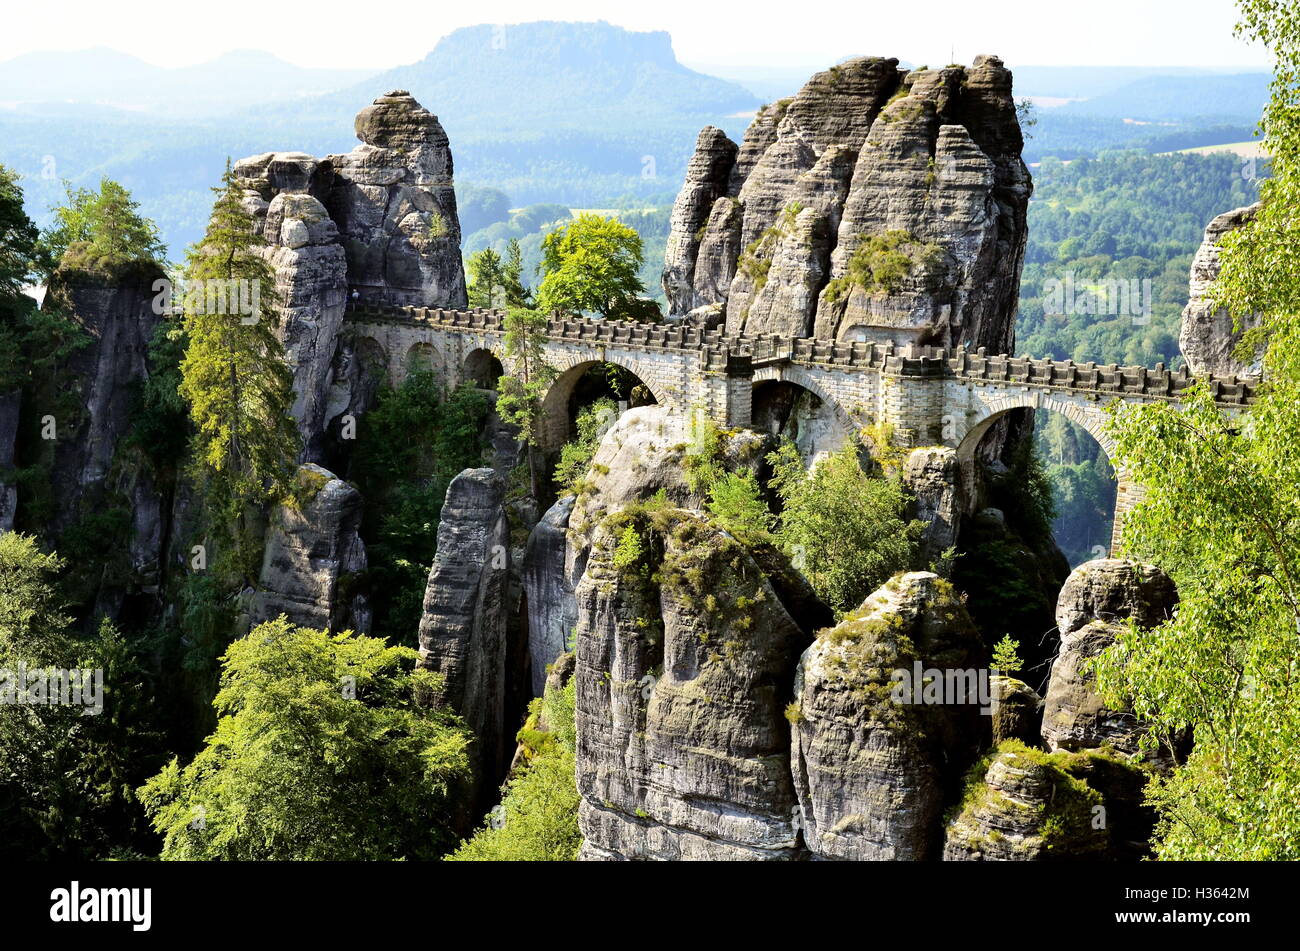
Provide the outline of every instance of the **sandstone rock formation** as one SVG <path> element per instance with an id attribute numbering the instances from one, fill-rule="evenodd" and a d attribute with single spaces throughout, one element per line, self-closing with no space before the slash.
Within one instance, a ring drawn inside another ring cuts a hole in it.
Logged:
<path id="1" fill-rule="evenodd" d="M 361 143 L 351 152 L 319 159 L 301 152 L 271 152 L 239 160 L 232 170 L 245 189 L 244 202 L 268 244 L 266 252 L 284 300 L 283 321 L 277 329 L 294 373 L 294 414 L 304 438 L 306 460 L 338 462 L 337 417 L 363 412 L 369 402 L 359 379 L 366 354 L 344 354 L 339 341 L 344 309 L 349 299 L 386 304 L 463 308 L 467 305 L 449 142 L 439 122 L 406 92 L 398 90 L 378 98 L 358 114 L 354 128 Z"/>
<path id="2" fill-rule="evenodd" d="M 947 827 L 943 858 L 948 861 L 1025 861 L 1063 859 L 1085 860 L 1107 857 L 1109 837 L 1106 827 L 1094 821 L 1097 809 L 1105 809 L 1102 795 L 1072 773 L 1085 757 L 1066 753 L 1053 756 L 1012 743 L 1000 746 L 982 771 L 976 770 L 977 781 L 970 786 L 959 813 Z"/>
<path id="3" fill-rule="evenodd" d="M 578 587 L 577 687 L 578 778 L 583 859 L 687 859 L 778 860 L 799 857 L 794 793 L 787 759 L 788 729 L 784 714 L 795 657 L 810 638 L 781 592 L 802 582 L 781 559 L 764 563 L 697 513 L 663 506 L 653 513 L 632 508 L 616 513 L 598 527 L 587 568 Z"/>
<path id="4" fill-rule="evenodd" d="M 319 436 L 325 423 L 331 366 L 343 317 L 347 293 L 347 265 L 336 227 L 319 200 L 306 193 L 280 192 L 268 204 L 264 226 L 269 261 L 275 272 L 281 303 L 281 320 L 277 327 L 293 377 L 294 401 L 292 411 L 306 445 Z"/>
<path id="5" fill-rule="evenodd" d="M 467 306 L 464 276 L 460 253 L 460 228 L 453 185 L 453 164 L 447 136 L 438 120 L 403 90 L 395 90 L 377 99 L 356 116 L 355 131 L 362 144 L 348 154 L 328 156 L 334 174 L 326 204 L 339 229 L 347 253 L 349 281 L 363 301 L 459 308 Z"/>
<path id="6" fill-rule="evenodd" d="M 990 686 L 993 697 L 992 726 L 993 740 L 995 744 L 1008 739 L 1018 740 L 1029 746 L 1036 746 L 1040 744 L 1041 723 L 1043 700 L 1036 692 L 1021 680 L 1005 675 L 995 675 L 990 678 Z"/>
<path id="7" fill-rule="evenodd" d="M 366 549 L 358 533 L 362 514 L 362 498 L 355 488 L 318 466 L 309 464 L 300 466 L 296 477 L 297 503 L 277 506 L 267 535 L 260 578 L 249 611 L 251 626 L 284 614 L 294 624 L 332 631 L 351 630 L 366 633 L 370 625 L 370 611 L 366 598 L 354 590 L 356 579 L 367 567 Z"/>
<path id="8" fill-rule="evenodd" d="M 577 607 L 574 593 L 577 579 L 571 579 L 566 573 L 567 529 L 575 498 L 570 496 L 557 501 L 544 515 L 529 535 L 523 564 L 522 577 L 526 599 L 533 696 L 541 696 L 545 684 L 547 667 L 571 646 L 577 622 Z"/>
<path id="9" fill-rule="evenodd" d="M 89 344 L 72 352 L 64 369 L 62 391 L 74 394 L 75 410 L 72 416 L 55 415 L 56 434 L 54 466 L 51 477 L 56 509 L 51 528 L 55 537 L 80 515 L 101 505 L 118 446 L 129 430 L 133 387 L 148 375 L 148 345 L 161 318 L 154 308 L 155 282 L 165 276 L 157 266 L 140 264 L 108 273 L 61 266 L 53 276 L 43 307 L 62 310 L 85 332 Z"/>
<path id="10" fill-rule="evenodd" d="M 504 506 L 505 483 L 491 468 L 467 469 L 450 482 L 439 525 L 437 552 L 427 582 L 419 631 L 420 666 L 444 675 L 443 687 L 437 699 L 459 713 L 476 736 L 473 751 L 480 799 L 504 774 L 516 724 L 506 724 L 510 551 L 509 527 Z"/>
<path id="11" fill-rule="evenodd" d="M 1108 558 L 1084 563 L 1071 573 L 1060 593 L 1057 609 L 1057 622 L 1061 639 L 1060 653 L 1052 667 L 1045 702 L 1042 735 L 1051 750 L 1096 749 L 1106 745 L 1130 755 L 1136 754 L 1143 727 L 1130 711 L 1106 707 L 1093 686 L 1093 676 L 1087 669 L 1088 661 L 1110 646 L 1125 621 L 1131 620 L 1141 627 L 1153 627 L 1166 620 L 1178 600 L 1172 581 L 1155 566 Z"/>
<path id="12" fill-rule="evenodd" d="M 925 563 L 932 563 L 957 544 L 965 502 L 963 495 L 963 487 L 956 450 L 940 446 L 916 449 L 909 454 L 903 468 L 903 482 L 913 497 L 913 517 L 925 523 L 920 543 L 921 553 Z"/>
<path id="13" fill-rule="evenodd" d="M 695 237 L 705 226 L 715 201 L 725 195 L 730 171 L 736 157 L 737 147 L 721 130 L 709 125 L 699 134 L 694 153 L 687 169 L 685 183 L 677 198 L 672 213 L 668 243 L 665 254 L 664 281 L 671 313 L 684 314 L 695 307 L 692 280 L 700 245 Z"/>
<path id="14" fill-rule="evenodd" d="M 805 845 L 816 857 L 846 860 L 916 860 L 937 856 L 940 844 L 939 826 L 944 804 L 987 736 L 988 726 L 974 671 L 982 665 L 983 649 L 977 632 L 951 587 L 933 574 L 916 572 L 897 576 L 869 597 L 858 611 L 833 628 L 822 631 L 800 660 L 794 688 L 791 764 L 800 804 Z M 918 670 L 945 694 L 929 695 L 913 675 Z M 913 689 L 900 694 L 896 670 L 905 673 Z"/>
<path id="15" fill-rule="evenodd" d="M 728 333 L 777 333 L 783 336 L 984 346 L 995 352 L 1010 351 L 1031 181 L 1020 155 L 1022 141 L 1011 93 L 1011 75 L 995 56 L 979 56 L 971 67 L 900 71 L 897 60 L 860 57 L 815 75 L 795 96 L 760 110 L 738 149 L 714 128 L 701 133 L 673 218 L 663 282 L 672 314 L 681 316 L 707 305 L 723 305 Z M 896 273 L 882 277 L 891 262 Z"/>
<path id="16" fill-rule="evenodd" d="M 652 405 L 631 409 L 623 413 L 603 438 L 591 462 L 589 479 L 576 499 L 568 522 L 569 544 L 567 548 L 565 574 L 573 580 L 582 577 L 592 534 L 606 515 L 630 503 L 648 499 L 662 491 L 667 502 L 685 508 L 702 508 L 703 496 L 692 489 L 687 478 L 691 455 L 699 451 L 698 433 L 693 432 L 691 419 L 667 407 Z M 758 471 L 769 445 L 768 438 L 751 430 L 720 434 L 719 460 L 725 469 Z"/>
<path id="17" fill-rule="evenodd" d="M 1247 321 L 1245 326 L 1235 329 L 1233 317 L 1224 309 L 1215 308 L 1207 299 L 1208 289 L 1219 273 L 1220 242 L 1226 234 L 1242 227 L 1254 219 L 1260 206 L 1256 204 L 1218 215 L 1206 228 L 1203 241 L 1192 261 L 1189 280 L 1189 301 L 1183 312 L 1179 345 L 1192 373 L 1198 375 L 1242 375 L 1259 376 L 1261 368 L 1259 357 L 1245 365 L 1232 356 L 1243 331 L 1254 325 L 1255 321 Z"/>

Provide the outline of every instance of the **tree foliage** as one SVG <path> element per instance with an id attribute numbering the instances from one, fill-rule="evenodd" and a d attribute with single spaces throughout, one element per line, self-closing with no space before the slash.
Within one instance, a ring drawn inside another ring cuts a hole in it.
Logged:
<path id="1" fill-rule="evenodd" d="M 290 372 L 273 326 L 279 318 L 274 274 L 260 251 L 265 245 L 242 201 L 242 190 L 228 163 L 203 241 L 189 252 L 185 276 L 184 333 L 188 344 L 181 367 L 180 391 L 189 405 L 196 434 L 194 475 L 205 488 L 209 527 L 229 546 L 219 552 L 224 570 L 234 576 L 253 576 L 259 558 L 248 521 L 248 508 L 289 497 L 294 464 L 298 455 L 299 435 L 289 412 L 292 400 Z M 245 287 L 250 301 L 255 287 L 259 308 L 251 317 L 230 307 L 208 307 L 208 295 L 195 290 L 210 287 L 225 288 Z"/>
<path id="2" fill-rule="evenodd" d="M 859 464 L 857 447 L 851 444 L 826 457 L 806 472 L 795 445 L 787 440 L 768 457 L 774 468 L 772 486 L 783 503 L 776 538 L 822 599 L 840 614 L 851 611 L 893 574 L 914 567 L 922 523 L 905 519 L 906 496 L 898 479 L 869 476 Z"/>
<path id="3" fill-rule="evenodd" d="M 163 859 L 288 860 L 382 860 L 437 857 L 448 842 L 448 804 L 467 776 L 469 733 L 454 715 L 424 701 L 432 694 L 437 675 L 415 669 L 416 651 L 347 632 L 335 635 L 295 626 L 282 618 L 262 624 L 230 647 L 223 659 L 222 685 L 214 704 L 219 716 L 216 730 L 193 761 L 183 767 L 175 758 L 141 789 L 140 795 L 163 842 Z"/>
<path id="4" fill-rule="evenodd" d="M 645 287 L 638 275 L 644 259 L 641 237 L 634 229 L 615 219 L 593 214 L 582 214 L 548 234 L 542 244 L 541 280 L 537 296 L 538 308 L 545 313 L 591 313 L 606 318 L 646 319 L 647 309 L 639 301 Z"/>
<path id="5" fill-rule="evenodd" d="M 1215 296 L 1238 318 L 1257 312 L 1262 330 L 1250 343 L 1268 341 L 1263 364 L 1267 383 L 1245 419 L 1224 418 L 1205 385 L 1192 390 L 1179 408 L 1162 404 L 1117 410 L 1111 424 L 1118 459 L 1148 492 L 1124 522 L 1123 551 L 1163 567 L 1177 583 L 1180 599 L 1176 615 L 1151 631 L 1129 630 L 1098 662 L 1098 680 L 1112 704 L 1131 699 L 1134 712 L 1152 725 L 1150 742 L 1170 739 L 1190 726 L 1196 742 L 1188 761 L 1155 787 L 1151 799 L 1160 811 L 1157 854 L 1170 859 L 1296 859 L 1300 854 L 1300 716 L 1294 699 L 1300 686 L 1300 355 L 1300 268 L 1294 252 L 1300 237 L 1294 211 L 1300 192 L 1300 4 L 1293 0 L 1242 0 L 1241 34 L 1268 44 L 1277 60 L 1274 93 L 1261 125 L 1273 156 L 1273 177 L 1263 187 L 1261 212 L 1255 222 L 1225 241 Z"/>

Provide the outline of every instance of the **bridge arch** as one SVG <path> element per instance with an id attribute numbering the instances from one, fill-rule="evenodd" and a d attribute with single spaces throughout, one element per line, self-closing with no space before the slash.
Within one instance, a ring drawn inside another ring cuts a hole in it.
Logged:
<path id="1" fill-rule="evenodd" d="M 417 341 L 408 348 L 398 369 L 399 373 L 398 383 L 412 372 L 418 370 L 438 371 L 439 367 L 439 353 L 432 343 L 425 341 Z"/>
<path id="2" fill-rule="evenodd" d="M 813 376 L 799 366 L 763 367 L 754 373 L 751 397 L 750 419 L 753 429 L 790 436 L 799 448 L 807 463 L 822 453 L 837 450 L 858 431 L 859 425 L 835 397 L 826 391 Z M 800 406 L 791 400 L 805 392 L 817 402 L 811 406 Z"/>
<path id="3" fill-rule="evenodd" d="M 1116 479 L 1116 498 L 1111 537 L 1110 549 L 1113 553 L 1118 545 L 1124 516 L 1142 496 L 1142 488 L 1114 458 L 1115 441 L 1106 430 L 1107 416 L 1100 403 L 1081 397 L 1063 396 L 1035 389 L 1031 390 L 999 391 L 995 397 L 981 404 L 957 444 L 957 454 L 967 499 L 976 498 L 976 455 L 981 442 L 995 424 L 1017 409 L 1044 409 L 1060 414 L 1083 429 L 1096 440 L 1110 464 Z"/>
<path id="4" fill-rule="evenodd" d="M 559 372 L 543 397 L 539 433 L 539 447 L 546 452 L 557 450 L 569 439 L 571 422 L 570 415 L 570 402 L 580 381 L 591 368 L 607 364 L 618 366 L 634 376 L 640 385 L 644 386 L 656 404 L 665 405 L 672 402 L 655 381 L 653 375 L 637 361 L 607 355 L 594 359 L 584 355 L 567 354 L 559 359 L 553 359 L 550 365 Z"/>
<path id="5" fill-rule="evenodd" d="M 504 372 L 503 362 L 496 352 L 486 347 L 478 347 L 471 351 L 462 363 L 460 377 L 462 381 L 483 389 L 496 389 L 498 381 Z"/>

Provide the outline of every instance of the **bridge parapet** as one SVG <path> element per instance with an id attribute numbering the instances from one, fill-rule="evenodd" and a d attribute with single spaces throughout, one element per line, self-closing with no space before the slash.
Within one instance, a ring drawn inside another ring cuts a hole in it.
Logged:
<path id="1" fill-rule="evenodd" d="M 1050 388 L 1090 394 L 1096 399 L 1121 397 L 1176 401 L 1196 380 L 1184 366 L 1173 372 L 1160 363 L 1153 368 L 1037 359 L 968 349 L 910 345 L 898 349 L 893 343 L 835 342 L 811 338 L 788 338 L 777 335 L 736 336 L 697 327 L 566 317 L 549 320 L 547 335 L 553 341 L 638 350 L 691 352 L 698 355 L 700 369 L 709 372 L 736 372 L 743 376 L 758 368 L 786 363 L 837 369 L 870 369 L 895 377 L 950 377 L 969 382 Z M 354 321 L 432 324 L 444 330 L 503 334 L 505 312 L 483 309 L 463 311 L 434 308 L 380 306 L 367 303 L 348 306 L 348 317 Z M 1259 381 L 1251 378 L 1216 376 L 1208 379 L 1216 403 L 1238 409 L 1254 402 Z"/>

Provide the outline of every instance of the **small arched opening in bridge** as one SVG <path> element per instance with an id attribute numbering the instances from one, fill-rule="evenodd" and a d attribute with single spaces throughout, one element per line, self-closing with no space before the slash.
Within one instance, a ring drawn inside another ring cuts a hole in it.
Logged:
<path id="1" fill-rule="evenodd" d="M 805 463 L 810 464 L 818 458 L 842 447 L 853 435 L 857 428 L 844 410 L 832 399 L 820 392 L 810 380 L 794 378 L 788 372 L 780 377 L 756 378 L 753 386 L 751 410 L 751 427 L 756 430 L 789 439 L 794 443 Z"/>
<path id="2" fill-rule="evenodd" d="M 502 363 L 495 353 L 485 348 L 478 348 L 471 352 L 465 360 L 462 377 L 463 381 L 481 389 L 496 389 L 498 382 L 504 371 Z"/>
<path id="3" fill-rule="evenodd" d="M 1114 444 L 1104 430 L 1102 411 L 1085 412 L 1067 405 L 1056 406 L 1049 397 L 1038 405 L 1028 400 L 1022 406 L 998 408 L 984 416 L 966 433 L 958 448 L 968 506 L 978 506 L 978 501 L 989 501 L 995 508 L 1000 498 L 1008 508 L 1032 507 L 1030 476 L 1033 467 L 1049 482 L 1055 515 L 1050 522 L 1051 535 L 1071 566 L 1109 554 L 1114 539 L 1117 496 L 1124 482 L 1115 471 L 1109 457 Z M 1005 515 L 1011 525 L 1030 533 L 1040 526 L 1033 525 L 1034 512 L 1006 511 Z M 1033 412 L 1032 436 L 1028 435 L 1026 412 Z M 1031 451 L 1038 457 L 1035 467 L 1030 459 Z"/>
<path id="4" fill-rule="evenodd" d="M 580 361 L 563 370 L 552 383 L 543 400 L 539 438 L 540 449 L 549 454 L 557 452 L 577 434 L 576 424 L 579 414 L 586 408 L 603 399 L 612 401 L 620 412 L 640 406 L 658 404 L 660 400 L 651 387 L 633 368 L 610 362 L 598 361 Z"/>
<path id="5" fill-rule="evenodd" d="M 1109 555 L 1115 526 L 1117 492 L 1127 491 L 1123 474 L 1115 472 L 1109 458 L 1114 445 L 1105 431 L 1101 405 L 1029 390 L 999 391 L 978 413 L 956 447 L 962 482 L 962 511 L 951 580 L 966 596 L 967 608 L 989 647 L 1006 635 L 1017 641 L 1025 667 L 1019 676 L 1037 690 L 1043 686 L 1060 643 L 1054 613 L 1061 588 L 1072 566 Z"/>
<path id="6" fill-rule="evenodd" d="M 403 362 L 402 371 L 403 380 L 409 374 L 417 372 L 436 372 L 438 353 L 431 343 L 424 342 L 417 342 L 408 349 Z"/>

